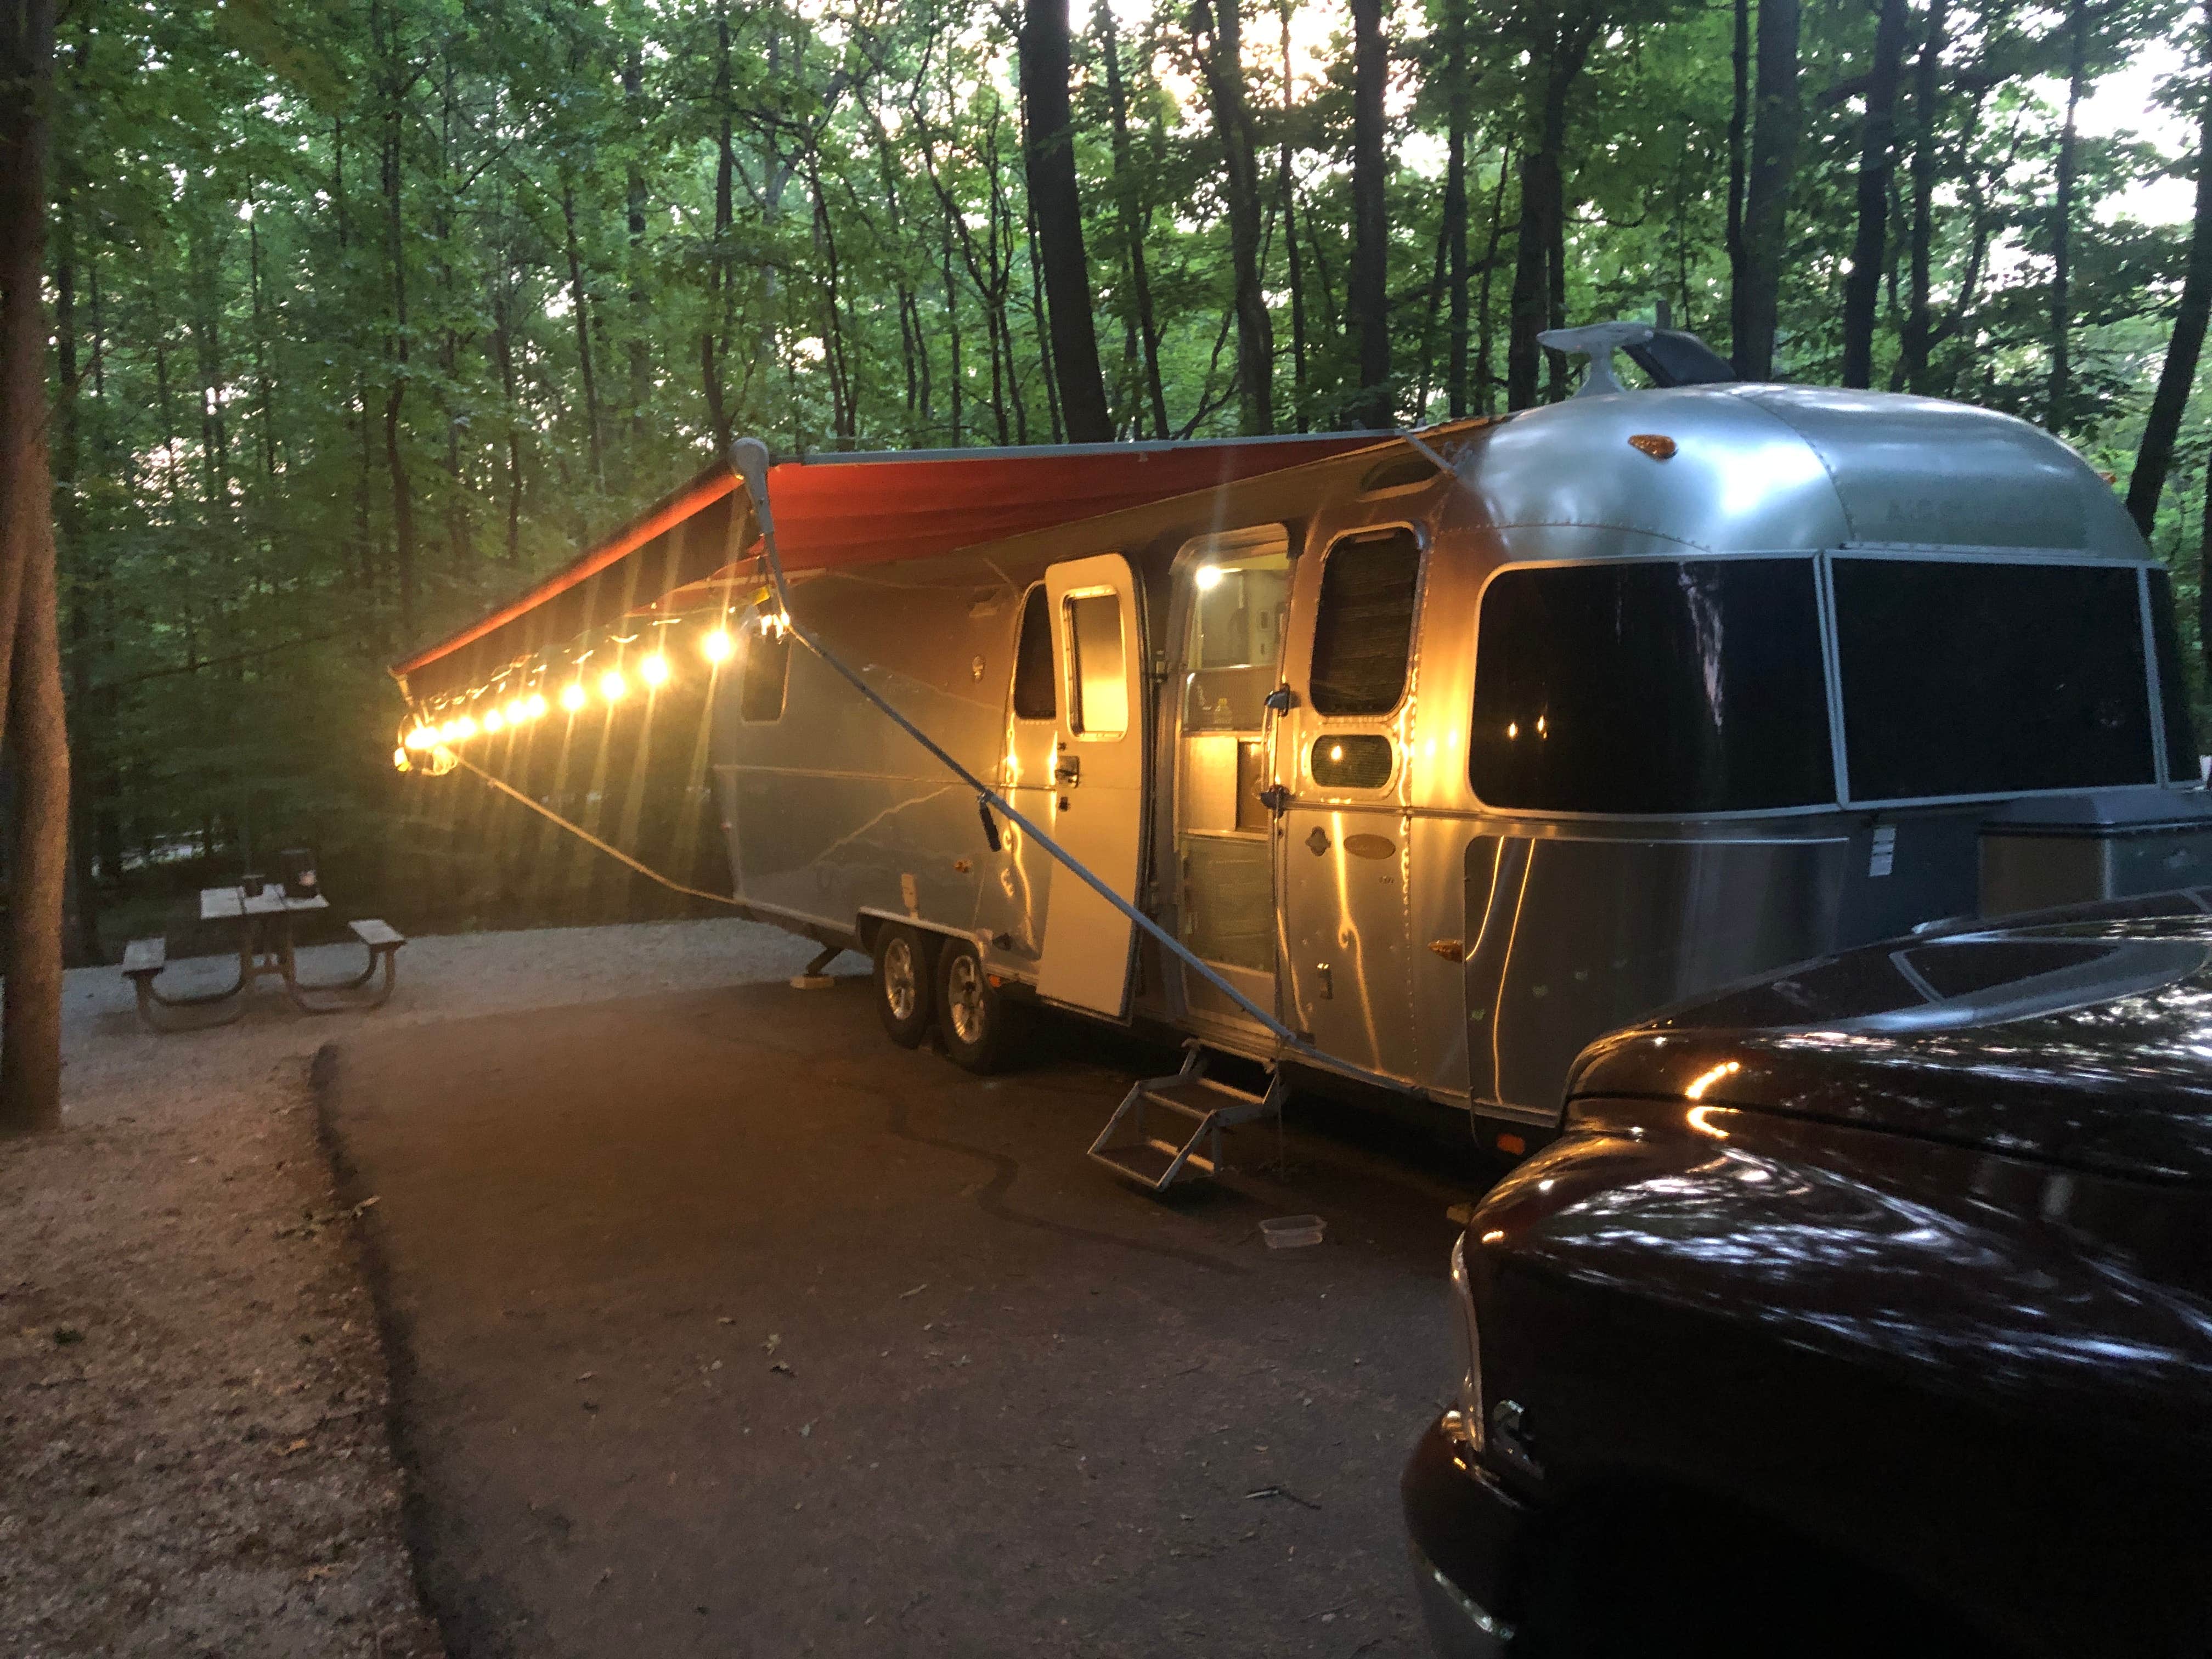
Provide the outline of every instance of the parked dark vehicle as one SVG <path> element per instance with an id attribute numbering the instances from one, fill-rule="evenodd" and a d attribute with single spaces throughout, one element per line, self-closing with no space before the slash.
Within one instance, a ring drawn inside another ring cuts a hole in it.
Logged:
<path id="1" fill-rule="evenodd" d="M 2212 1644 L 2212 888 L 1936 929 L 1820 960 L 1735 987 L 1593 1043 L 1571 1073 L 1564 1134 L 1488 1195 L 1454 1254 L 1463 1373 L 1457 1403 L 1420 1441 L 1402 1490 L 1432 1636 L 1448 1655 L 1868 1652 L 2201 1656 Z"/>

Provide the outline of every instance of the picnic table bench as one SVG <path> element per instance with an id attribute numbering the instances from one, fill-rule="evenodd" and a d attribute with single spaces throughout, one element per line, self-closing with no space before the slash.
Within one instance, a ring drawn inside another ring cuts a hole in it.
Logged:
<path id="1" fill-rule="evenodd" d="M 252 895 L 238 887 L 202 890 L 198 911 L 203 922 L 236 922 L 238 964 L 231 983 L 211 991 L 166 994 L 155 983 L 167 966 L 166 939 L 159 936 L 134 939 L 127 945 L 122 971 L 133 983 L 139 1015 L 156 1032 L 204 1029 L 231 1022 L 245 1010 L 244 993 L 257 978 L 280 975 L 293 1005 L 311 1015 L 376 1008 L 389 1000 L 396 981 L 396 955 L 406 938 L 379 918 L 351 921 L 348 928 L 367 953 L 367 963 L 358 975 L 334 981 L 306 982 L 298 976 L 293 930 L 294 917 L 329 910 L 329 901 L 319 894 L 289 897 L 281 887 L 271 886 Z M 228 1004 L 218 1015 L 180 1024 L 166 1022 L 155 1010 L 209 1007 Z M 346 995 L 366 986 L 382 967 L 382 982 L 368 997 Z"/>

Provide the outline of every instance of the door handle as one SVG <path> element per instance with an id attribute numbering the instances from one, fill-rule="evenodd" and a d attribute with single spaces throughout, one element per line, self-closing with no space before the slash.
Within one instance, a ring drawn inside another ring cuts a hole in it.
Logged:
<path id="1" fill-rule="evenodd" d="M 1054 775 L 1055 781 L 1060 787 L 1071 788 L 1079 785 L 1080 773 L 1079 757 L 1066 754 L 1056 757 Z"/>

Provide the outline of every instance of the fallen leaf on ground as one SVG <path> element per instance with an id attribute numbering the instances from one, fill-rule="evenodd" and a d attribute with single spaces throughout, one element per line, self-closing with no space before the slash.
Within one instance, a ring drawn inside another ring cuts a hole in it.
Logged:
<path id="1" fill-rule="evenodd" d="M 788 1376 L 796 1376 L 792 1368 L 785 1363 L 779 1360 L 772 1363 L 769 1369 L 773 1372 L 780 1372 Z"/>
<path id="2" fill-rule="evenodd" d="M 292 1441 L 279 1451 L 279 1456 L 288 1456 L 308 1449 L 310 1442 L 305 1437 Z"/>
<path id="3" fill-rule="evenodd" d="M 771 1334 L 763 1345 L 763 1351 L 772 1355 L 777 1351 L 781 1340 L 780 1334 Z"/>

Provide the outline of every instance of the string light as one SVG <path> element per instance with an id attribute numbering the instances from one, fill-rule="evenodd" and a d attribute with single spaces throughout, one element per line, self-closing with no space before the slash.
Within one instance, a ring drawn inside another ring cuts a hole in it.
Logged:
<path id="1" fill-rule="evenodd" d="M 448 728 L 453 738 L 465 740 L 477 735 L 477 725 L 472 717 L 464 714 Z"/>
<path id="2" fill-rule="evenodd" d="M 665 684 L 669 679 L 670 671 L 666 659 L 662 653 L 656 652 L 645 657 L 640 664 L 640 676 L 647 686 L 656 688 Z"/>
<path id="3" fill-rule="evenodd" d="M 528 707 L 525 699 L 517 696 L 506 705 L 505 720 L 509 726 L 520 725 L 529 714 Z"/>
<path id="4" fill-rule="evenodd" d="M 718 664 L 728 659 L 732 649 L 732 641 L 726 629 L 718 628 L 708 632 L 702 642 L 702 653 L 709 662 Z"/>
<path id="5" fill-rule="evenodd" d="M 564 687 L 560 695 L 561 705 L 564 709 L 572 714 L 582 708 L 586 700 L 586 695 L 580 682 L 572 682 Z"/>
<path id="6" fill-rule="evenodd" d="M 420 752 L 433 747 L 437 740 L 437 728 L 425 725 L 418 725 L 407 732 L 404 740 L 404 748 Z"/>
<path id="7" fill-rule="evenodd" d="M 502 712 L 495 707 L 487 710 L 483 719 L 483 728 L 487 734 L 495 734 L 501 730 L 506 722 Z"/>
<path id="8" fill-rule="evenodd" d="M 548 710 L 547 700 L 541 695 L 534 694 L 526 700 L 526 711 L 527 717 L 533 720 L 543 717 Z"/>
<path id="9" fill-rule="evenodd" d="M 610 703 L 618 701 L 627 691 L 627 684 L 618 671 L 610 669 L 599 679 L 599 687 L 603 697 Z"/>

